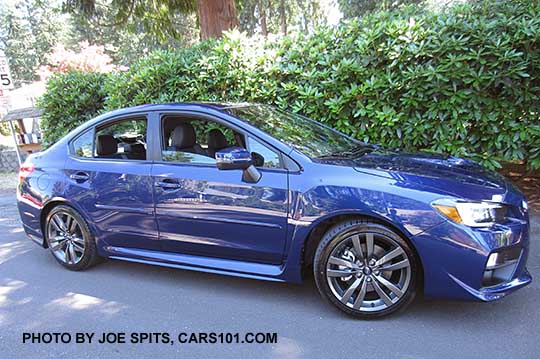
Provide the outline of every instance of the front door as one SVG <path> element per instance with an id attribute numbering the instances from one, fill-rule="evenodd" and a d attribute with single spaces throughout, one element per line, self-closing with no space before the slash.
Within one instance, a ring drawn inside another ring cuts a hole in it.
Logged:
<path id="1" fill-rule="evenodd" d="M 171 115 L 162 117 L 162 160 L 153 165 L 152 173 L 154 180 L 155 209 L 163 251 L 276 264 L 281 262 L 285 243 L 288 205 L 287 172 L 279 168 L 279 154 L 269 151 L 267 163 L 274 168 L 265 167 L 261 162 L 262 179 L 256 184 L 243 182 L 241 170 L 218 170 L 213 155 L 216 151 L 228 146 L 246 146 L 246 137 L 213 119 Z"/>

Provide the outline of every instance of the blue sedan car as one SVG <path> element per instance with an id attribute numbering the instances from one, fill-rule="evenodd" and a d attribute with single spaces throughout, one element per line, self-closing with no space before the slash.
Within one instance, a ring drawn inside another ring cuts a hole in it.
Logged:
<path id="1" fill-rule="evenodd" d="M 322 297 L 345 313 L 362 318 L 380 317 L 406 307 L 419 292 L 434 298 L 493 301 L 532 282 L 526 267 L 529 244 L 528 203 L 521 192 L 499 175 L 461 158 L 398 152 L 357 141 L 315 121 L 268 106 L 245 104 L 188 103 L 140 106 L 106 113 L 76 128 L 46 151 L 30 156 L 20 169 L 18 206 L 26 234 L 49 251 L 60 264 L 71 270 L 84 270 L 95 264 L 100 257 L 272 281 L 300 283 L 311 271 Z"/>

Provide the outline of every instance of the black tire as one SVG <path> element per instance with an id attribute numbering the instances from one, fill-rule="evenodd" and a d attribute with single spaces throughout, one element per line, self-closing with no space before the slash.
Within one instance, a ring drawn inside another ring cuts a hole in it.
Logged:
<path id="1" fill-rule="evenodd" d="M 419 271 L 419 263 L 414 252 L 409 244 L 399 235 L 387 226 L 364 219 L 357 219 L 340 222 L 329 229 L 322 238 L 315 253 L 313 269 L 317 287 L 322 297 L 339 309 L 349 315 L 363 319 L 379 318 L 404 309 L 412 302 L 416 294 Z M 362 258 L 355 253 L 358 251 L 362 252 Z M 380 289 L 385 293 L 380 295 Z"/>
<path id="2" fill-rule="evenodd" d="M 47 245 L 52 255 L 61 265 L 70 270 L 77 271 L 85 270 L 96 264 L 99 260 L 97 249 L 94 237 L 89 228 L 88 224 L 84 219 L 74 208 L 64 205 L 58 205 L 47 214 L 44 229 L 44 234 Z M 73 234 L 68 234 L 69 228 L 58 228 L 63 226 L 59 225 L 58 218 L 65 220 L 64 227 L 68 224 L 73 230 Z M 69 217 L 76 221 L 76 226 L 69 221 Z M 62 256 L 60 252 L 64 252 L 64 259 Z M 61 233 L 56 229 L 63 229 Z M 73 252 L 69 249 L 73 249 Z M 70 254 L 75 253 L 75 255 Z"/>

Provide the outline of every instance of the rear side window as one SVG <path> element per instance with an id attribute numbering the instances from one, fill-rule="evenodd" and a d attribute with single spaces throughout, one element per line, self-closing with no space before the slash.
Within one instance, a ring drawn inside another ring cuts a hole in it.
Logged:
<path id="1" fill-rule="evenodd" d="M 93 153 L 93 130 L 88 130 L 80 136 L 72 143 L 73 149 L 73 154 L 78 157 L 91 158 Z"/>
<path id="2" fill-rule="evenodd" d="M 85 158 L 100 158 L 124 160 L 146 160 L 147 154 L 146 136 L 147 130 L 147 121 L 145 117 L 138 117 L 112 121 L 101 126 L 94 128 L 88 130 L 71 142 L 71 154 L 78 157 Z"/>
<path id="3" fill-rule="evenodd" d="M 145 160 L 147 148 L 146 141 L 147 123 L 146 118 L 129 118 L 111 123 L 97 129 L 96 130 L 94 157 L 99 158 L 107 158 L 127 160 Z"/>

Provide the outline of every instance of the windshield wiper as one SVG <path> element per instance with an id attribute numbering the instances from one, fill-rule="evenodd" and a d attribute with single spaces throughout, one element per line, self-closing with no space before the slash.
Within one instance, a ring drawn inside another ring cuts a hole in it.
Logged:
<path id="1" fill-rule="evenodd" d="M 376 147 L 365 145 L 360 145 L 349 151 L 339 151 L 331 153 L 326 155 L 318 156 L 317 159 L 339 159 L 356 158 L 368 153 L 372 152 Z"/>

